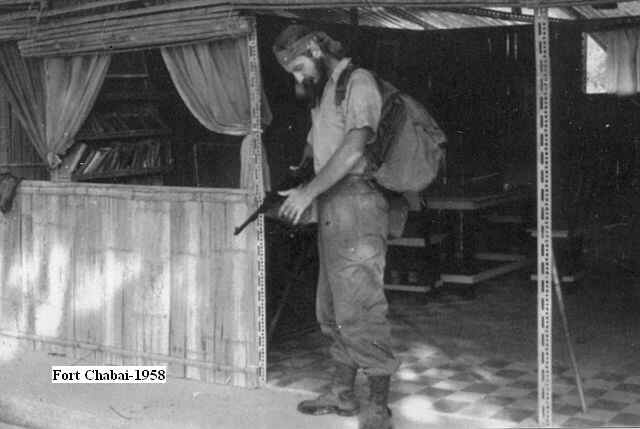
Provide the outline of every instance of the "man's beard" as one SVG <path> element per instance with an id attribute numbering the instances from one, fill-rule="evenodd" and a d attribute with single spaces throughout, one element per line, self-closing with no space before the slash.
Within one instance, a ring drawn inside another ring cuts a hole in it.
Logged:
<path id="1" fill-rule="evenodd" d="M 312 78 L 307 78 L 302 82 L 303 92 L 303 96 L 308 99 L 313 107 L 317 107 L 319 105 L 323 92 L 325 86 L 328 80 L 328 68 L 325 62 L 322 58 L 312 58 L 313 61 L 318 74 L 318 81 L 314 82 Z"/>

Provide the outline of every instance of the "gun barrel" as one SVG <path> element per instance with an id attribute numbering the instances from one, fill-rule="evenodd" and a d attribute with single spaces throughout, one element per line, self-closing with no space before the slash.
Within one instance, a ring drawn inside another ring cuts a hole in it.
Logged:
<path id="1" fill-rule="evenodd" d="M 294 188 L 307 181 L 313 176 L 312 164 L 308 161 L 303 169 L 296 175 L 290 176 L 275 190 L 271 191 L 266 194 L 260 207 L 248 217 L 246 221 L 234 229 L 234 236 L 239 234 L 251 223 L 256 220 L 261 213 L 264 213 L 271 209 L 276 207 L 285 200 L 285 197 L 279 195 L 278 190 L 286 190 Z"/>
<path id="2" fill-rule="evenodd" d="M 256 211 L 239 226 L 234 229 L 234 236 L 236 236 L 241 233 L 244 229 L 258 217 L 259 213 L 259 212 Z"/>

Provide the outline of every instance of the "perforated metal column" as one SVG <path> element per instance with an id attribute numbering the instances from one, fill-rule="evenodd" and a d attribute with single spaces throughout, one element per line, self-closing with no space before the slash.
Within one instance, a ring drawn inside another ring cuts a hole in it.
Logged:
<path id="1" fill-rule="evenodd" d="M 536 80 L 537 170 L 537 232 L 538 318 L 538 423 L 542 426 L 552 426 L 552 221 L 551 198 L 552 187 L 551 178 L 551 87 L 548 12 L 546 8 L 537 8 L 535 12 L 534 26 L 535 36 Z"/>
<path id="2" fill-rule="evenodd" d="M 249 17 L 250 32 L 247 38 L 248 43 L 249 77 L 250 102 L 251 106 L 251 131 L 253 135 L 254 150 L 253 155 L 254 161 L 253 165 L 254 171 L 254 190 L 253 195 L 257 206 L 261 203 L 264 195 L 263 159 L 261 125 L 261 92 L 260 69 L 258 52 L 257 29 L 255 18 Z M 257 248 L 257 270 L 258 276 L 257 281 L 256 306 L 258 361 L 258 381 L 261 385 L 266 383 L 266 310 L 265 279 L 265 239 L 264 218 L 261 214 L 256 222 Z"/>

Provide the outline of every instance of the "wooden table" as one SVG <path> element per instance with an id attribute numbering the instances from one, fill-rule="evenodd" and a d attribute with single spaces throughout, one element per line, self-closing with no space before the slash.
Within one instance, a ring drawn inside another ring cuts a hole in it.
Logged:
<path id="1" fill-rule="evenodd" d="M 533 262 L 532 258 L 520 254 L 488 252 L 474 253 L 473 246 L 469 246 L 468 241 L 469 234 L 467 216 L 474 216 L 483 210 L 506 205 L 513 202 L 524 201 L 533 197 L 530 189 L 517 189 L 509 191 L 487 194 L 457 195 L 435 194 L 426 197 L 427 208 L 455 212 L 457 216 L 457 223 L 454 235 L 455 244 L 454 259 L 450 267 L 445 267 L 441 276 L 442 283 L 447 283 L 471 285 L 517 270 Z M 493 261 L 500 264 L 487 268 L 474 266 L 476 260 L 485 261 Z"/>

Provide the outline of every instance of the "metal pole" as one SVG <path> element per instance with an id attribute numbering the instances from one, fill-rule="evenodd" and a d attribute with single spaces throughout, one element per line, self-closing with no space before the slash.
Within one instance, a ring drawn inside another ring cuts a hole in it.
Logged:
<path id="1" fill-rule="evenodd" d="M 251 131 L 253 135 L 254 153 L 254 197 L 256 206 L 260 204 L 264 197 L 263 156 L 262 146 L 261 111 L 261 92 L 260 69 L 258 50 L 257 26 L 255 17 L 249 17 L 250 32 L 247 38 L 249 74 L 249 82 L 251 113 Z M 256 227 L 257 264 L 256 317 L 258 360 L 258 384 L 266 384 L 266 291 L 265 237 L 264 216 L 260 215 L 255 223 Z"/>
<path id="2" fill-rule="evenodd" d="M 537 311 L 538 327 L 538 422 L 541 426 L 548 427 L 552 426 L 552 226 L 551 193 L 552 189 L 551 178 L 551 86 L 548 9 L 544 8 L 536 8 L 534 16 L 535 54 L 536 66 L 536 118 L 537 140 L 537 269 L 538 303 Z"/>
<path id="3" fill-rule="evenodd" d="M 559 276 L 556 263 L 555 256 L 553 258 L 553 278 L 554 286 L 558 302 L 558 308 L 562 319 L 563 327 L 574 372 L 578 391 L 583 412 L 587 413 L 587 408 L 585 400 L 581 377 L 580 374 L 572 343 L 568 324 L 568 320 L 566 315 L 562 293 L 560 276 Z"/>

